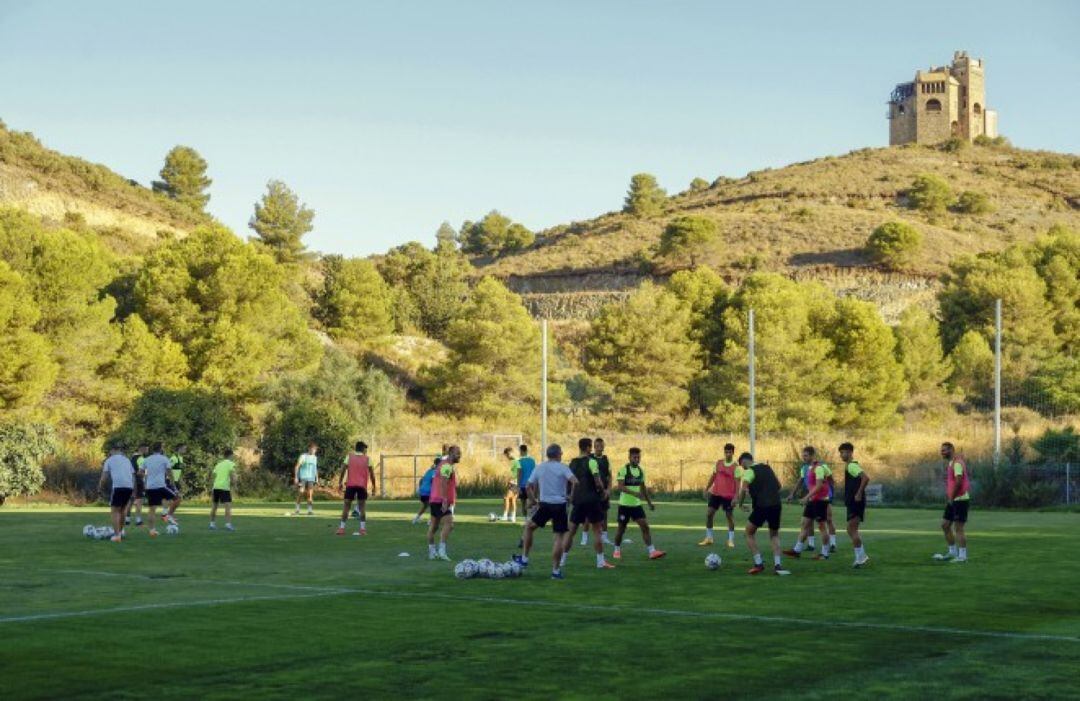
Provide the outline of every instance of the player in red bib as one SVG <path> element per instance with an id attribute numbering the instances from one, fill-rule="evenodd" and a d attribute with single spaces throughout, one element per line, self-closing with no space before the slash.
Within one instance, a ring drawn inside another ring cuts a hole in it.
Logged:
<path id="1" fill-rule="evenodd" d="M 369 485 L 373 493 L 376 486 L 374 473 L 370 463 L 370 457 L 366 454 L 367 446 L 364 442 L 360 441 L 355 444 L 355 450 L 344 459 L 344 468 L 339 483 L 339 488 L 344 486 L 344 502 L 342 515 L 336 535 L 344 535 L 346 523 L 354 500 L 356 500 L 358 513 L 358 529 L 352 535 L 359 536 L 366 535 L 366 504 L 369 494 Z"/>
<path id="2" fill-rule="evenodd" d="M 456 501 L 457 483 L 456 465 L 461 460 L 461 451 L 459 446 L 451 445 L 439 465 L 434 478 L 429 502 L 431 515 L 427 537 L 430 560 L 439 560 L 450 561 L 447 551 L 447 542 L 454 526 L 453 508 Z M 435 536 L 439 533 L 439 541 L 436 547 Z"/>
<path id="3" fill-rule="evenodd" d="M 733 517 L 733 501 L 736 495 L 738 483 L 737 472 L 741 472 L 741 468 L 734 458 L 735 446 L 729 443 L 724 446 L 724 459 L 717 461 L 714 470 L 704 491 L 708 503 L 705 538 L 698 545 L 707 546 L 714 544 L 713 535 L 714 516 L 718 510 L 723 509 L 728 525 L 727 548 L 734 548 L 735 523 Z"/>
<path id="4" fill-rule="evenodd" d="M 966 530 L 970 501 L 970 476 L 965 458 L 956 452 L 954 445 L 950 442 L 944 442 L 941 447 L 941 456 L 945 462 L 946 505 L 941 524 L 948 549 L 946 553 L 935 553 L 933 559 L 961 563 L 967 562 L 967 549 Z"/>

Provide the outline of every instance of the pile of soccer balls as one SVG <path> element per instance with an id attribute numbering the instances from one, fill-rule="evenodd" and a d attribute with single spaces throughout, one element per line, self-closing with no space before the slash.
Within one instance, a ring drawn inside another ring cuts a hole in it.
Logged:
<path id="1" fill-rule="evenodd" d="M 89 538 L 99 540 L 103 540 L 111 538 L 115 533 L 114 529 L 110 526 L 98 527 L 89 524 L 83 527 L 83 535 Z"/>
<path id="2" fill-rule="evenodd" d="M 180 532 L 179 524 L 175 523 L 169 523 L 166 527 L 166 533 L 170 535 L 178 535 Z"/>
<path id="3" fill-rule="evenodd" d="M 709 553 L 706 557 L 704 562 L 707 569 L 712 570 L 716 570 L 720 567 L 721 563 L 721 558 L 718 554 L 714 553 Z"/>
<path id="4" fill-rule="evenodd" d="M 511 561 L 503 563 L 496 563 L 487 558 L 479 560 L 465 559 L 458 563 L 454 569 L 454 575 L 459 579 L 483 578 L 494 579 L 516 578 L 522 576 L 524 568 L 521 564 Z"/>

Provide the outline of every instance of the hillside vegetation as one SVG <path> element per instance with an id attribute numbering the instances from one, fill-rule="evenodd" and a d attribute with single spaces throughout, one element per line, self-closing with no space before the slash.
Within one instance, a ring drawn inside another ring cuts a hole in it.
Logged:
<path id="1" fill-rule="evenodd" d="M 188 232 L 196 226 L 210 222 L 209 216 L 126 178 L 104 166 L 59 153 L 44 146 L 30 133 L 9 130 L 0 120 L 0 204 L 14 206 L 53 222 L 89 226 L 98 231 L 106 243 L 122 252 L 144 250 L 158 239 Z"/>
<path id="2" fill-rule="evenodd" d="M 953 144 L 937 147 L 914 146 L 858 150 L 842 156 L 822 158 L 777 169 L 752 172 L 740 179 L 721 178 L 707 187 L 697 186 L 663 200 L 656 215 L 640 216 L 618 211 L 540 232 L 532 247 L 493 259 L 475 259 L 481 273 L 505 278 L 592 271 L 637 271 L 664 276 L 697 263 L 712 267 L 729 279 L 739 278 L 752 270 L 764 270 L 788 273 L 878 265 L 867 248 L 867 238 L 876 227 L 893 220 L 909 224 L 921 232 L 924 243 L 901 268 L 911 276 L 938 276 L 958 254 L 1004 249 L 1008 244 L 1029 242 L 1056 224 L 1075 229 L 1080 227 L 1080 157 L 994 145 Z M 661 236 L 672 220 L 694 214 L 715 222 L 718 234 L 689 255 L 661 255 Z M 956 202 L 942 211 L 913 208 L 909 193 L 917 177 L 930 173 L 946 183 Z M 572 281 L 560 289 L 547 291 L 573 292 Z"/>

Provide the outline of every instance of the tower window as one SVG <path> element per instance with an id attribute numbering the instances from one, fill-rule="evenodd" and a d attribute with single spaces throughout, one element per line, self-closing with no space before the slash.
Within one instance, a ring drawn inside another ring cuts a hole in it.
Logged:
<path id="1" fill-rule="evenodd" d="M 926 112 L 942 112 L 942 107 L 941 103 L 937 98 L 932 98 L 926 102 L 925 108 Z"/>
<path id="2" fill-rule="evenodd" d="M 973 111 L 975 115 L 981 115 L 982 113 L 982 108 L 980 104 L 978 103 L 974 103 L 973 107 Z"/>

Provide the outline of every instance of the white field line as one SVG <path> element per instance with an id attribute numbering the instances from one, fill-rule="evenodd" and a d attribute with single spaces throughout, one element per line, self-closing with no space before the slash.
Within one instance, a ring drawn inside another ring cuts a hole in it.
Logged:
<path id="1" fill-rule="evenodd" d="M 436 593 L 400 592 L 343 587 L 315 587 L 299 585 L 186 578 L 182 581 L 227 585 L 293 589 L 308 592 L 289 595 L 254 597 L 242 597 L 134 606 L 71 612 L 62 612 L 0 618 L 0 623 L 86 616 L 118 612 L 137 611 L 147 609 L 188 607 L 352 594 L 365 596 L 428 600 L 435 599 L 461 602 L 549 608 L 570 611 L 624 614 L 645 613 L 660 616 L 776 624 L 784 626 L 821 626 L 820 620 L 780 616 L 699 611 L 651 607 L 634 608 L 555 602 L 551 601 Z M 1080 643 L 1080 637 L 1063 635 L 970 629 L 961 628 L 831 620 L 825 625 L 840 628 L 997 639 Z M 151 581 L 172 581 L 134 574 L 75 570 L 58 570 L 64 572 L 111 577 L 139 578 Z"/>

